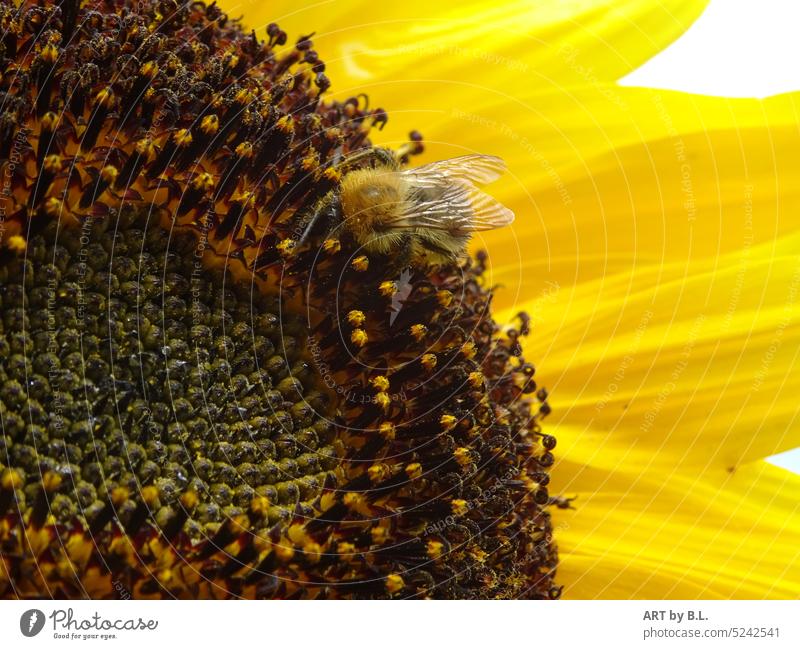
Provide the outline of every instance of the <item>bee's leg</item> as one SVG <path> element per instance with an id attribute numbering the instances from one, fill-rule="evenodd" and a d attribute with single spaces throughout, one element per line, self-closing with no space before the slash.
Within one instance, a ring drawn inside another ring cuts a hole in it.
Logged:
<path id="1" fill-rule="evenodd" d="M 337 218 L 340 213 L 340 207 L 338 197 L 335 191 L 332 190 L 320 199 L 309 212 L 302 217 L 300 222 L 294 230 L 299 236 L 297 243 L 298 247 L 304 243 L 309 237 L 329 234 L 337 226 Z"/>
<path id="2" fill-rule="evenodd" d="M 374 166 L 381 166 L 395 168 L 399 168 L 399 162 L 396 156 L 391 150 L 380 147 L 370 147 L 358 150 L 343 159 L 340 165 L 346 168 L 352 168 L 364 163 Z"/>
<path id="3" fill-rule="evenodd" d="M 300 221 L 295 228 L 294 232 L 296 236 L 298 247 L 306 241 L 320 221 L 322 215 L 326 207 L 326 204 L 329 199 L 329 193 L 314 204 L 312 208 L 302 215 Z"/>
<path id="4" fill-rule="evenodd" d="M 402 235 L 402 239 L 396 250 L 392 255 L 390 265 L 394 270 L 401 271 L 406 268 L 412 267 L 417 253 L 415 240 L 411 234 L 407 233 Z"/>
<path id="5" fill-rule="evenodd" d="M 371 149 L 373 158 L 380 166 L 395 167 L 399 166 L 399 162 L 393 151 L 380 147 L 374 147 Z"/>
<path id="6" fill-rule="evenodd" d="M 408 162 L 410 157 L 421 153 L 424 149 L 421 135 L 415 131 L 410 134 L 411 140 L 394 151 L 387 148 L 374 146 L 357 150 L 343 159 L 339 164 L 345 167 L 354 167 L 360 163 L 365 162 L 374 166 L 387 167 L 398 171 Z"/>

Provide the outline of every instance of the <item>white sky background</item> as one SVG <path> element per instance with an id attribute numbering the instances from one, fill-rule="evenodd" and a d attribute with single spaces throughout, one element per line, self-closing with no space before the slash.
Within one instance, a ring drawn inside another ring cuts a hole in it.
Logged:
<path id="1" fill-rule="evenodd" d="M 706 10 L 681 38 L 621 81 L 622 85 L 657 87 L 711 95 L 739 97 L 762 97 L 800 89 L 800 0 L 712 0 Z"/>
<path id="2" fill-rule="evenodd" d="M 709 7 L 681 38 L 621 81 L 622 85 L 655 87 L 711 95 L 739 97 L 762 97 L 800 89 L 800 0 L 711 0 Z M 800 448 L 769 458 L 775 464 L 800 474 Z"/>

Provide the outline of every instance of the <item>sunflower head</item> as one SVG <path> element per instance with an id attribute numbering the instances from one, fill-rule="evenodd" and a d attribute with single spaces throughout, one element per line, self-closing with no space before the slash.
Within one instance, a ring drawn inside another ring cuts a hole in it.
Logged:
<path id="1" fill-rule="evenodd" d="M 274 23 L 260 36 L 203 2 L 69 2 L 2 5 L 0 153 L 5 165 L 0 236 L 0 594 L 9 597 L 113 597 L 124 591 L 138 597 L 557 597 L 547 480 L 555 440 L 539 429 L 548 407 L 519 346 L 529 319 L 501 328 L 490 317 L 491 290 L 484 282 L 485 258 L 436 266 L 418 265 L 399 274 L 388 256 L 366 253 L 347 237 L 301 236 L 303 218 L 343 180 L 340 159 L 370 147 L 369 130 L 387 122 L 384 110 L 367 108 L 361 98 L 327 101 L 325 67 L 307 36 L 287 47 L 288 36 Z M 402 163 L 421 147 L 419 134 L 395 154 Z"/>

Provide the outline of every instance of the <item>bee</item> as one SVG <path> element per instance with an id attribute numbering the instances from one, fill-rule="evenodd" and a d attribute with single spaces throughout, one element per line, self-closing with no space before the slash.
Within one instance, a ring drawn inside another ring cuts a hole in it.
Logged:
<path id="1" fill-rule="evenodd" d="M 349 162 L 368 156 L 375 157 L 375 164 L 345 172 L 338 187 L 320 200 L 303 222 L 303 234 L 298 243 L 302 244 L 322 223 L 327 237 L 351 236 L 358 247 L 368 255 L 381 255 L 400 265 L 425 264 L 442 264 L 455 261 L 464 254 L 472 233 L 502 227 L 513 222 L 515 213 L 477 187 L 496 181 L 506 170 L 504 161 L 496 156 L 473 154 L 435 162 L 411 169 L 402 169 L 399 162 L 389 150 L 375 148 L 355 155 Z"/>

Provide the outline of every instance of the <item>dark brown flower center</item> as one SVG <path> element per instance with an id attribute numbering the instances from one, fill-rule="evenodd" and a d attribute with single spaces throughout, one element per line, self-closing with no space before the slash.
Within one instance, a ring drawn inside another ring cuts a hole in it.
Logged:
<path id="1" fill-rule="evenodd" d="M 555 440 L 539 430 L 548 395 L 533 382 L 533 367 L 522 359 L 519 339 L 529 327 L 523 313 L 515 329 L 502 331 L 490 317 L 491 292 L 482 281 L 485 259 L 459 266 L 398 268 L 390 257 L 364 252 L 351 237 L 316 228 L 303 240 L 303 215 L 342 180 L 342 158 L 370 146 L 367 132 L 387 120 L 383 110 L 367 110 L 359 99 L 323 102 L 329 81 L 308 37 L 285 49 L 286 35 L 272 24 L 264 40 L 246 32 L 211 4 L 75 2 L 1 6 L 3 73 L 0 83 L 0 156 L 5 162 L 0 270 L 2 451 L 0 455 L 0 593 L 6 596 L 114 596 L 121 587 L 135 596 L 346 597 L 553 597 L 556 560 L 549 514 L 548 474 Z M 417 133 L 397 155 L 402 160 L 421 147 Z"/>

